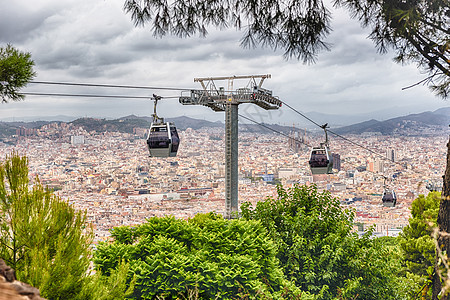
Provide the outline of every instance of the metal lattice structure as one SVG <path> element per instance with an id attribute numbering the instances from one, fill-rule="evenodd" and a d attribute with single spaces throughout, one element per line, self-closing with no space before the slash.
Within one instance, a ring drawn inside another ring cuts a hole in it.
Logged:
<path id="1" fill-rule="evenodd" d="M 238 113 L 238 105 L 244 103 L 250 103 L 255 104 L 266 110 L 278 109 L 283 103 L 276 97 L 272 96 L 272 91 L 262 88 L 263 81 L 271 75 L 250 75 L 248 76 L 214 77 L 204 78 L 195 78 L 193 82 L 199 82 L 202 86 L 203 90 L 191 90 L 189 96 L 181 96 L 178 101 L 184 105 L 202 105 L 210 108 L 216 112 L 220 112 L 225 111 L 225 153 L 226 175 L 225 181 L 226 187 L 225 212 L 225 218 L 231 218 L 236 217 L 238 213 Z M 240 79 L 248 79 L 247 86 L 233 90 L 234 81 Z M 226 90 L 222 87 L 217 88 L 215 81 L 223 81 L 228 80 L 228 89 Z"/>

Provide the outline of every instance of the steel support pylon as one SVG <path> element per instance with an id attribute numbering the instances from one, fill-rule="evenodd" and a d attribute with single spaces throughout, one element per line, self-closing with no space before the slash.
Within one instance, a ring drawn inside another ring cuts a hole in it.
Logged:
<path id="1" fill-rule="evenodd" d="M 226 104 L 225 111 L 225 153 L 226 178 L 225 179 L 226 188 L 225 195 L 225 218 L 231 219 L 238 217 L 238 143 L 238 104 L 234 103 L 230 102 Z"/>
<path id="2" fill-rule="evenodd" d="M 238 105 L 242 103 L 250 103 L 255 104 L 266 110 L 279 109 L 282 103 L 277 97 L 272 96 L 272 91 L 262 88 L 262 84 L 266 78 L 270 78 L 270 75 L 251 75 L 246 76 L 211 77 L 207 78 L 195 78 L 193 82 L 199 82 L 202 86 L 203 90 L 191 90 L 189 96 L 181 96 L 178 101 L 184 105 L 202 105 L 208 107 L 217 112 L 225 111 L 225 166 L 226 170 L 225 185 L 226 189 L 225 194 L 225 218 L 234 218 L 238 217 L 238 207 L 239 203 L 238 198 Z M 238 79 L 249 79 L 247 86 L 234 91 L 233 86 L 233 81 Z M 214 80 L 228 80 L 228 89 L 226 92 L 223 87 L 217 88 Z M 255 79 L 260 78 L 259 84 Z"/>

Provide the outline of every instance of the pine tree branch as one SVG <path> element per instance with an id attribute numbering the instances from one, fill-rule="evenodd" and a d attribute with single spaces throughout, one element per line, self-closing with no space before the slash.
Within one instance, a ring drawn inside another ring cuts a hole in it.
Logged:
<path id="1" fill-rule="evenodd" d="M 432 79 L 434 77 L 442 74 L 444 73 L 439 73 L 435 72 L 434 74 L 423 79 L 418 82 L 413 84 L 409 86 L 403 87 L 402 90 L 406 90 L 414 87 L 423 83 Z"/>
<path id="2" fill-rule="evenodd" d="M 432 57 L 420 47 L 420 45 L 408 31 L 406 34 L 405 32 L 405 37 L 414 47 L 417 51 L 431 63 L 445 74 L 445 75 L 450 76 L 450 70 L 445 67 Z M 416 35 L 415 36 L 420 39 L 420 36 Z"/>
<path id="3" fill-rule="evenodd" d="M 438 43 L 425 36 L 421 34 L 417 31 L 414 31 L 414 35 L 418 38 L 421 44 L 424 45 L 428 46 L 431 45 L 430 50 L 434 54 L 438 56 L 445 62 L 447 62 L 449 65 L 450 67 L 450 60 L 448 60 L 444 53 L 446 52 L 444 51 L 442 51 L 442 52 L 435 49 L 435 47 L 437 47 L 442 46 Z"/>
<path id="4" fill-rule="evenodd" d="M 427 25 L 437 30 L 441 31 L 446 34 L 449 34 L 450 36 L 450 28 L 445 29 L 440 26 L 439 26 L 435 23 L 431 22 L 424 18 L 422 18 L 421 21 L 422 22 L 426 25 Z"/>

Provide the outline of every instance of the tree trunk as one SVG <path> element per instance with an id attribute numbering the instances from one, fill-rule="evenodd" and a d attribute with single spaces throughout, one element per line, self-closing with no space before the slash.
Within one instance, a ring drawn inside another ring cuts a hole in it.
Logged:
<path id="1" fill-rule="evenodd" d="M 450 138 L 447 144 L 448 149 L 447 156 L 447 163 L 445 173 L 443 177 L 443 186 L 442 191 L 439 211 L 438 215 L 437 222 L 439 229 L 438 244 L 442 252 L 447 253 L 448 258 L 450 255 L 450 210 Z M 450 291 L 447 290 L 447 295 L 441 298 L 438 298 L 438 294 L 439 294 L 442 288 L 442 283 L 438 273 L 439 264 L 439 257 L 436 257 L 435 267 L 435 273 L 433 279 L 433 300 L 450 300 Z M 447 272 L 450 272 L 448 269 Z"/>

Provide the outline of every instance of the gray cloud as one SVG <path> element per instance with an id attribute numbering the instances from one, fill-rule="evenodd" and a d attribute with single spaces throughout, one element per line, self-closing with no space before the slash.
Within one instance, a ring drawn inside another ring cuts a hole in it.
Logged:
<path id="1" fill-rule="evenodd" d="M 285 101 L 305 112 L 314 110 L 329 113 L 368 112 L 393 107 L 423 107 L 436 108 L 448 104 L 436 98 L 423 86 L 402 92 L 401 88 L 416 82 L 423 78 L 414 66 L 403 67 L 392 63 L 392 53 L 381 55 L 377 53 L 372 42 L 367 39 L 368 31 L 360 28 L 357 22 L 348 18 L 347 12 L 340 10 L 333 12 L 333 30 L 327 41 L 333 45 L 331 51 L 320 53 L 316 64 L 304 64 L 294 59 L 285 60 L 280 50 L 275 51 L 258 47 L 254 49 L 242 49 L 239 42 L 243 32 L 232 29 L 222 31 L 211 28 L 206 39 L 196 36 L 185 39 L 169 36 L 155 38 L 149 28 L 135 28 L 130 19 L 122 10 L 123 0 L 94 1 L 90 0 L 35 0 L 31 5 L 29 0 L 16 0 L 0 2 L 0 45 L 11 43 L 23 51 L 31 52 L 38 72 L 37 80 L 196 88 L 200 88 L 200 84 L 192 82 L 195 77 L 258 74 L 272 74 L 272 78 L 267 80 L 264 85 Z M 126 114 L 151 114 L 151 104 L 147 101 L 34 97 L 29 96 L 23 103 L 2 105 L 0 117 L 50 113 L 59 114 L 93 115 L 103 113 L 107 116 L 120 116 Z M 157 90 L 153 91 L 89 89 L 35 85 L 29 85 L 28 91 L 109 94 L 148 95 L 156 93 L 166 96 L 178 96 L 181 92 Z M 161 105 L 161 113 L 171 116 L 184 115 L 223 119 L 222 114 L 216 114 L 206 108 L 181 106 L 175 99 Z M 282 120 L 298 117 L 283 110 Z M 274 123 L 279 115 L 274 113 L 270 115 Z M 218 85 L 226 86 L 226 82 L 219 82 Z M 246 83 L 236 82 L 235 87 Z M 255 113 L 249 107 L 245 110 Z"/>
<path id="2" fill-rule="evenodd" d="M 0 42 L 5 43 L 9 43 L 20 44 L 28 40 L 33 33 L 41 28 L 47 19 L 51 17 L 60 7 L 61 4 L 55 3 L 52 5 L 46 5 L 44 1 L 41 5 L 30 5 L 30 3 L 22 0 L 16 1 L 3 1 L 0 5 Z"/>

